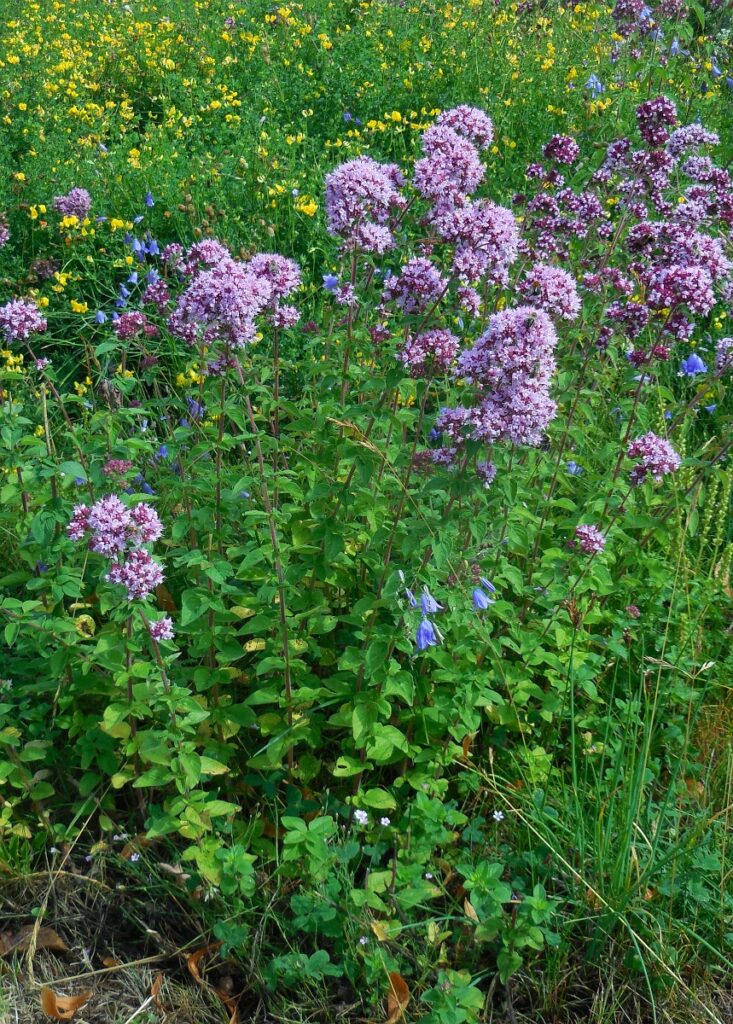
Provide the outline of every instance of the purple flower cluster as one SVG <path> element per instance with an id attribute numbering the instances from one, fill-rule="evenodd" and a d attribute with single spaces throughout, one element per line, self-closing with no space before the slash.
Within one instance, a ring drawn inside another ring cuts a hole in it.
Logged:
<path id="1" fill-rule="evenodd" d="M 423 313 L 432 302 L 439 299 L 448 286 L 448 282 L 430 260 L 425 257 L 415 257 L 403 266 L 399 275 L 393 275 L 387 279 L 382 295 L 382 303 L 393 302 L 397 308 L 408 314 Z"/>
<path id="2" fill-rule="evenodd" d="M 367 156 L 361 156 L 339 166 L 327 175 L 325 187 L 328 230 L 333 235 L 342 238 L 346 249 L 382 254 L 395 246 L 394 237 L 389 221 L 393 213 L 405 207 L 406 201 L 400 190 L 405 182 L 396 164 L 383 165 Z"/>
<path id="3" fill-rule="evenodd" d="M 105 577 L 108 582 L 124 586 L 127 591 L 127 600 L 144 600 L 163 582 L 164 576 L 161 566 L 145 549 L 134 549 L 128 553 L 125 561 L 114 563 Z"/>
<path id="4" fill-rule="evenodd" d="M 409 370 L 412 377 L 432 376 L 447 372 L 454 361 L 460 344 L 459 340 L 449 329 L 434 329 L 417 335 L 409 336 L 398 353 L 398 357 Z"/>
<path id="5" fill-rule="evenodd" d="M 166 616 L 156 621 L 152 621 L 148 623 L 148 631 L 150 636 L 157 642 L 173 639 L 175 635 L 172 619 Z"/>
<path id="6" fill-rule="evenodd" d="M 449 127 L 472 142 L 482 150 L 488 149 L 493 139 L 493 125 L 491 119 L 483 110 L 463 104 L 443 112 L 437 117 L 436 125 Z"/>
<path id="7" fill-rule="evenodd" d="M 719 339 L 716 347 L 715 364 L 716 373 L 719 375 L 729 370 L 733 369 L 733 338 L 729 337 Z"/>
<path id="8" fill-rule="evenodd" d="M 120 340 L 128 340 L 142 333 L 149 337 L 153 337 L 157 336 L 159 332 L 157 327 L 153 324 L 149 322 L 145 314 L 138 311 L 128 311 L 120 315 L 115 322 L 114 326 L 115 332 Z"/>
<path id="9" fill-rule="evenodd" d="M 109 495 L 90 506 L 76 505 L 66 533 L 75 542 L 91 534 L 88 543 L 90 550 L 115 560 L 104 579 L 126 587 L 128 600 L 145 600 L 164 578 L 162 568 L 143 546 L 155 542 L 162 534 L 162 524 L 156 512 L 151 506 L 141 503 L 129 509 L 116 495 Z"/>
<path id="10" fill-rule="evenodd" d="M 661 146 L 668 142 L 670 135 L 669 129 L 678 123 L 677 111 L 675 103 L 662 95 L 644 102 L 636 110 L 637 123 L 641 137 L 652 147 Z"/>
<path id="11" fill-rule="evenodd" d="M 627 455 L 631 458 L 640 460 L 640 464 L 633 469 L 630 475 L 631 484 L 640 485 L 650 474 L 655 480 L 659 480 L 665 475 L 676 471 L 681 464 L 681 458 L 668 441 L 653 433 L 649 432 L 630 443 L 627 450 Z"/>
<path id="12" fill-rule="evenodd" d="M 577 544 L 584 553 L 593 554 L 599 553 L 604 550 L 606 542 L 605 538 L 601 530 L 597 526 L 588 524 L 583 524 L 576 527 L 575 534 Z"/>
<path id="13" fill-rule="evenodd" d="M 268 310 L 276 327 L 289 327 L 298 321 L 299 313 L 294 307 L 281 304 L 281 299 L 287 296 L 300 285 L 300 270 L 296 263 L 277 254 L 259 253 L 246 263 L 235 260 L 224 246 L 215 240 L 205 240 L 192 246 L 185 255 L 175 254 L 182 272 L 193 274 L 189 284 L 179 297 L 177 305 L 168 321 L 169 329 L 189 344 L 202 343 L 210 346 L 216 342 L 224 344 L 226 362 L 230 349 L 242 347 L 254 339 L 256 332 L 256 318 Z"/>
<path id="14" fill-rule="evenodd" d="M 543 155 L 549 159 L 553 159 L 558 163 L 566 165 L 571 165 L 576 162 L 580 154 L 580 148 L 576 141 L 570 136 L 559 134 L 555 134 L 543 148 Z"/>
<path id="15" fill-rule="evenodd" d="M 56 196 L 53 201 L 53 208 L 63 216 L 72 216 L 82 220 L 87 216 L 92 204 L 92 198 L 89 192 L 85 188 L 75 187 L 70 190 L 66 195 Z"/>
<path id="16" fill-rule="evenodd" d="M 525 302 L 543 309 L 552 316 L 567 320 L 575 320 L 580 312 L 581 304 L 575 280 L 568 272 L 560 268 L 540 263 L 531 268 L 517 287 Z"/>
<path id="17" fill-rule="evenodd" d="M 413 185 L 423 198 L 435 201 L 450 196 L 460 197 L 473 193 L 483 179 L 485 170 L 476 147 L 471 141 L 445 122 L 441 124 L 436 122 L 422 136 L 423 157 L 416 162 L 413 177 Z"/>
<path id="18" fill-rule="evenodd" d="M 487 330 L 470 349 L 460 355 L 456 372 L 475 390 L 475 405 L 441 410 L 437 423 L 438 429 L 446 433 L 455 445 L 460 445 L 467 436 L 488 442 L 509 441 L 516 444 L 537 446 L 541 441 L 544 433 L 557 408 L 549 395 L 550 381 L 555 368 L 553 352 L 558 339 L 548 313 L 528 305 L 494 314 L 490 319 Z"/>
<path id="19" fill-rule="evenodd" d="M 118 475 L 123 475 L 135 468 L 132 461 L 124 459 L 116 459 L 108 459 L 102 468 L 102 471 L 105 476 Z"/>
<path id="20" fill-rule="evenodd" d="M 31 335 L 45 331 L 47 327 L 47 321 L 40 313 L 34 303 L 24 300 L 13 300 L 0 307 L 0 329 L 4 334 L 5 338 L 8 343 L 27 340 Z"/>
<path id="21" fill-rule="evenodd" d="M 0 249 L 4 247 L 9 240 L 10 236 L 10 231 L 7 224 L 4 220 L 0 220 Z"/>

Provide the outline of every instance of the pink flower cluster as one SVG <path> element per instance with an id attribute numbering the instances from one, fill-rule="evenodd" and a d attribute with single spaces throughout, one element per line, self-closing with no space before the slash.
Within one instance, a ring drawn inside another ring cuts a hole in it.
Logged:
<path id="1" fill-rule="evenodd" d="M 137 311 L 130 311 L 121 314 L 115 322 L 114 326 L 115 332 L 120 340 L 128 340 L 136 336 L 141 333 L 148 337 L 156 337 L 159 333 L 158 329 L 154 324 L 150 323 L 144 313 Z"/>
<path id="2" fill-rule="evenodd" d="M 428 305 L 437 300 L 448 286 L 448 282 L 430 260 L 425 257 L 415 257 L 403 266 L 399 275 L 393 275 L 386 280 L 382 296 L 382 303 L 392 302 L 405 313 L 411 314 L 424 312 Z"/>
<path id="3" fill-rule="evenodd" d="M 0 219 L 0 249 L 4 247 L 8 243 L 10 236 L 10 231 L 5 221 Z"/>
<path id="4" fill-rule="evenodd" d="M 549 394 L 549 386 L 555 367 L 553 352 L 557 342 L 555 330 L 547 313 L 528 305 L 496 313 L 490 318 L 487 330 L 471 348 L 460 355 L 456 372 L 474 387 L 476 404 L 470 408 L 442 409 L 436 427 L 447 434 L 453 444 L 460 444 L 467 435 L 491 443 L 501 440 L 523 445 L 537 446 L 557 409 Z"/>
<path id="5" fill-rule="evenodd" d="M 222 244 L 214 240 L 205 240 L 192 246 L 185 255 L 175 254 L 181 271 L 193 274 L 191 281 L 179 298 L 176 308 L 168 320 L 169 329 L 190 344 L 200 342 L 210 345 L 218 341 L 225 347 L 225 362 L 230 349 L 242 347 L 254 339 L 256 332 L 256 318 L 268 310 L 276 326 L 289 327 L 298 321 L 299 314 L 296 308 L 280 302 L 300 285 L 300 270 L 296 263 L 277 254 L 258 253 L 247 263 L 235 260 Z"/>
<path id="6" fill-rule="evenodd" d="M 53 201 L 53 208 L 63 216 L 73 216 L 82 221 L 88 214 L 92 204 L 92 199 L 90 194 L 85 188 L 74 187 L 65 195 L 56 196 Z"/>
<path id="7" fill-rule="evenodd" d="M 400 190 L 405 183 L 397 164 L 381 164 L 367 156 L 361 156 L 340 165 L 326 176 L 325 195 L 328 230 L 332 235 L 342 238 L 346 249 L 383 254 L 395 245 L 390 219 L 393 213 L 405 207 L 406 201 Z"/>
<path id="8" fill-rule="evenodd" d="M 733 338 L 729 337 L 719 339 L 716 347 L 715 364 L 716 373 L 719 375 L 729 370 L 733 369 Z"/>
<path id="9" fill-rule="evenodd" d="M 154 543 L 162 534 L 162 524 L 156 512 L 151 506 L 141 503 L 129 509 L 116 495 L 109 495 L 89 506 L 81 504 L 76 506 L 66 532 L 72 540 L 80 541 L 90 534 L 88 543 L 90 550 L 115 560 L 105 578 L 110 582 L 125 585 L 129 600 L 145 600 L 164 578 L 162 568 L 142 545 Z"/>
<path id="10" fill-rule="evenodd" d="M 519 290 L 525 302 L 543 309 L 552 316 L 567 320 L 575 320 L 580 312 L 581 304 L 575 280 L 568 272 L 560 268 L 538 262 L 527 273 L 519 285 Z"/>
<path id="11" fill-rule="evenodd" d="M 436 375 L 444 373 L 449 369 L 456 357 L 460 343 L 458 338 L 448 329 L 435 329 L 409 337 L 398 352 L 398 357 L 409 370 L 412 377 L 420 377 Z"/>
<path id="12" fill-rule="evenodd" d="M 124 459 L 108 459 L 102 468 L 102 471 L 105 476 L 118 475 L 123 475 L 132 470 L 134 466 L 132 461 Z"/>
<path id="13" fill-rule="evenodd" d="M 159 620 L 149 622 L 148 627 L 149 634 L 156 642 L 173 639 L 175 635 L 172 619 L 166 616 Z"/>
<path id="14" fill-rule="evenodd" d="M 601 530 L 597 526 L 588 524 L 583 524 L 576 527 L 575 535 L 578 545 L 583 552 L 590 554 L 594 554 L 599 553 L 604 550 L 606 542 L 605 538 Z"/>
<path id="15" fill-rule="evenodd" d="M 631 484 L 637 485 L 642 483 L 649 474 L 656 480 L 660 480 L 664 476 L 677 470 L 681 464 L 681 458 L 666 439 L 660 437 L 651 431 L 630 443 L 627 450 L 627 455 L 631 458 L 640 460 L 640 464 L 633 469 L 630 475 Z"/>
<path id="16" fill-rule="evenodd" d="M 3 332 L 8 343 L 27 340 L 32 334 L 43 332 L 47 327 L 47 321 L 40 313 L 33 302 L 22 300 L 13 300 L 0 307 L 0 328 Z"/>
<path id="17" fill-rule="evenodd" d="M 557 162 L 566 165 L 572 165 L 578 158 L 580 154 L 580 148 L 575 140 L 569 136 L 558 134 L 554 134 L 543 149 L 543 155 L 549 159 L 553 159 Z"/>
<path id="18" fill-rule="evenodd" d="M 641 137 L 651 146 L 661 146 L 668 142 L 670 135 L 669 128 L 674 126 L 678 123 L 677 110 L 674 102 L 662 96 L 644 102 L 636 110 L 637 123 Z"/>

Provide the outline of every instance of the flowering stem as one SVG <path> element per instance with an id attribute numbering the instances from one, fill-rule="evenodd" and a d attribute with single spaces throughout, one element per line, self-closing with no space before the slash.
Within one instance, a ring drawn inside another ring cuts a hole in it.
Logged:
<path id="1" fill-rule="evenodd" d="M 222 496 L 222 458 L 226 389 L 226 374 L 223 373 L 220 384 L 220 404 L 215 463 L 216 484 L 215 491 L 215 518 L 218 550 L 221 555 L 223 548 L 221 532 L 222 528 L 221 502 Z"/>
<path id="2" fill-rule="evenodd" d="M 45 383 L 41 383 L 41 389 L 42 411 L 46 448 L 49 458 L 53 458 L 53 446 L 50 431 L 47 403 L 47 393 Z M 58 496 L 58 488 L 55 473 L 50 480 L 52 496 L 55 500 Z"/>
<path id="3" fill-rule="evenodd" d="M 23 512 L 26 516 L 29 511 L 29 493 L 24 489 L 24 485 L 21 468 L 19 465 L 16 469 L 16 474 L 20 489 L 21 501 Z"/>
<path id="4" fill-rule="evenodd" d="M 354 308 L 354 303 L 350 301 L 348 306 L 347 325 L 347 337 L 342 365 L 342 380 L 340 396 L 340 402 L 343 407 L 348 391 L 348 372 L 350 356 L 353 342 Z M 350 279 L 350 287 L 352 291 L 355 286 L 357 269 L 357 255 L 354 251 L 351 258 Z"/>
<path id="5" fill-rule="evenodd" d="M 44 374 L 45 380 L 63 416 L 67 426 L 73 443 L 78 455 L 80 463 L 84 469 L 87 480 L 87 484 L 91 499 L 94 500 L 94 493 L 89 474 L 86 458 L 77 438 L 74 426 L 66 410 L 61 396 L 50 379 Z M 27 340 L 25 343 L 29 353 L 34 362 L 39 362 Z"/>
<path id="6" fill-rule="evenodd" d="M 260 477 L 262 501 L 268 520 L 279 599 L 279 612 L 284 670 L 284 681 L 288 729 L 292 733 L 293 723 L 292 694 L 292 683 L 286 603 L 285 578 L 275 520 L 266 479 L 264 458 L 259 433 L 249 395 L 245 389 L 245 405 L 250 426 L 254 439 Z M 293 748 L 289 745 L 287 755 L 289 771 L 291 775 L 294 769 L 294 759 Z M 244 389 L 244 378 L 239 360 L 236 364 L 239 379 Z"/>

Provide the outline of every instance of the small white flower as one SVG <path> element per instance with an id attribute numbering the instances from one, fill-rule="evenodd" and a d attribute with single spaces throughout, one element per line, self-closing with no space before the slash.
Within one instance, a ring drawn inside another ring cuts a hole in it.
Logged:
<path id="1" fill-rule="evenodd" d="M 501 822 L 505 817 L 504 813 L 500 810 L 495 810 L 492 815 L 493 819 L 497 822 Z"/>
<path id="2" fill-rule="evenodd" d="M 385 816 L 380 818 L 380 825 L 384 827 L 388 827 L 391 823 L 391 821 L 389 817 Z"/>
<path id="3" fill-rule="evenodd" d="M 433 880 L 434 876 L 432 872 L 426 872 L 424 876 L 425 879 L 429 881 Z"/>
<path id="4" fill-rule="evenodd" d="M 359 939 L 359 944 L 363 946 L 365 946 L 368 944 L 369 940 L 368 936 L 364 935 L 362 935 Z"/>
<path id="5" fill-rule="evenodd" d="M 364 826 L 368 824 L 368 813 L 363 810 L 356 810 L 354 813 L 354 818 L 357 823 Z"/>
<path id="6" fill-rule="evenodd" d="M 137 862 L 140 858 L 140 853 L 138 852 L 133 852 L 130 856 L 130 861 L 133 862 Z"/>

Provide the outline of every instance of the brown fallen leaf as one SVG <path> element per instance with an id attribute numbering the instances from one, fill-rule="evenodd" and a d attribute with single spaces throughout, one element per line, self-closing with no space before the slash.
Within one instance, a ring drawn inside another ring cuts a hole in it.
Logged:
<path id="1" fill-rule="evenodd" d="M 186 959 L 187 968 L 196 982 L 201 985 L 206 984 L 200 970 L 199 963 L 208 953 L 217 951 L 221 947 L 221 942 L 217 942 L 212 944 L 201 947 L 190 954 Z"/>
<path id="2" fill-rule="evenodd" d="M 229 993 L 230 986 L 223 984 L 218 987 L 209 984 L 202 975 L 199 965 L 204 956 L 219 949 L 222 942 L 217 942 L 197 949 L 189 955 L 186 961 L 188 969 L 194 979 L 198 984 L 211 990 L 225 1005 L 230 1015 L 229 1024 L 238 1024 L 239 1019 L 237 1006 L 235 1001 Z"/>
<path id="3" fill-rule="evenodd" d="M 122 966 L 122 961 L 112 956 L 106 956 L 102 958 L 103 967 L 110 968 L 118 967 Z"/>
<path id="4" fill-rule="evenodd" d="M 384 1024 L 396 1024 L 402 1017 L 410 999 L 410 992 L 406 982 L 398 972 L 389 972 L 390 991 L 387 996 L 387 1010 L 388 1016 Z"/>
<path id="5" fill-rule="evenodd" d="M 166 1013 L 167 1009 L 166 1007 L 158 998 L 164 980 L 164 976 L 162 972 L 158 972 L 158 973 L 153 980 L 151 987 L 151 996 L 153 1003 L 161 1012 Z"/>
<path id="6" fill-rule="evenodd" d="M 0 933 L 0 957 L 13 952 L 26 952 L 31 946 L 35 926 L 29 925 L 21 928 L 14 934 L 7 932 Z M 53 929 L 48 927 L 40 927 L 37 932 L 35 942 L 35 949 L 49 949 L 58 952 L 69 952 L 68 947 Z"/>
<path id="7" fill-rule="evenodd" d="M 48 987 L 43 987 L 40 994 L 41 1004 L 44 1013 L 57 1020 L 69 1020 L 73 1018 L 77 1010 L 86 1004 L 92 995 L 92 991 L 88 990 L 76 996 L 64 996 L 58 994 Z"/>

